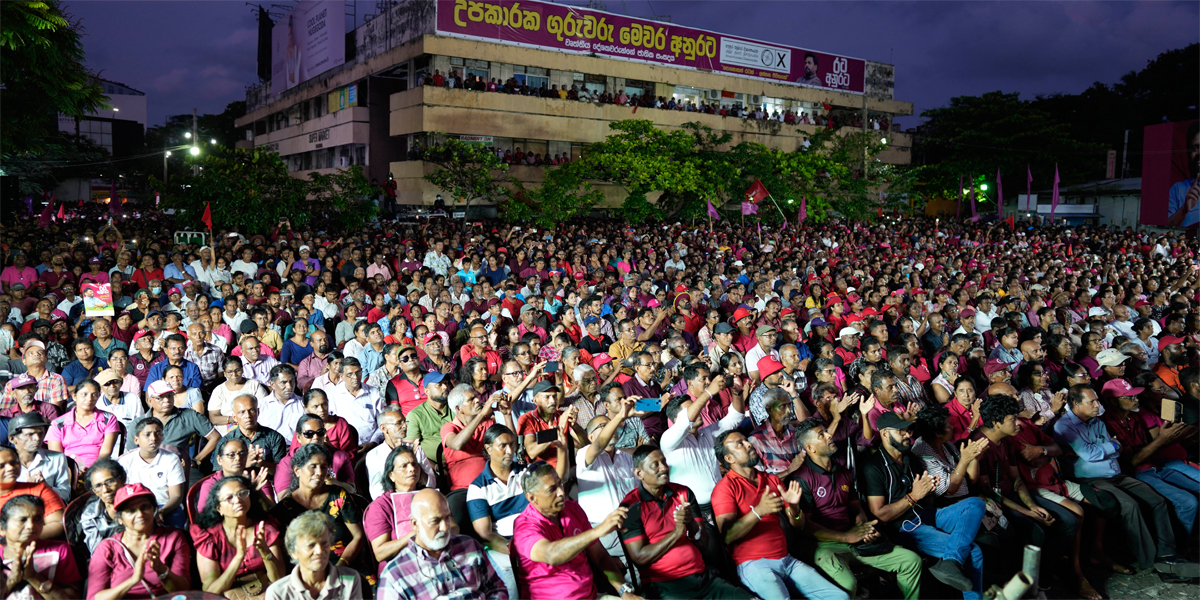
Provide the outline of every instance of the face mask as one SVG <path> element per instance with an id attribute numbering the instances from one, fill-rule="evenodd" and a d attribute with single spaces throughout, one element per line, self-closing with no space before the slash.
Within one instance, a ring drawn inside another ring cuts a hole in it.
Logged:
<path id="1" fill-rule="evenodd" d="M 159 295 L 161 292 L 161 288 L 159 287 L 152 287 L 150 292 L 154 295 Z"/>

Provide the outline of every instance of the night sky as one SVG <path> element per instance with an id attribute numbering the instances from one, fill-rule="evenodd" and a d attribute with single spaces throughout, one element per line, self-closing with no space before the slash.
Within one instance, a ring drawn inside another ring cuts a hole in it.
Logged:
<path id="1" fill-rule="evenodd" d="M 897 65 L 895 98 L 915 103 L 915 112 L 946 105 L 951 97 L 998 90 L 1021 92 L 1026 99 L 1038 94 L 1078 93 L 1097 81 L 1112 83 L 1128 71 L 1140 69 L 1161 52 L 1200 41 L 1200 2 L 728 2 L 607 0 L 608 11 L 639 16 L 668 14 L 674 23 Z M 88 66 L 103 76 L 147 92 L 151 126 L 162 123 L 168 114 L 190 113 L 194 106 L 203 114 L 221 112 L 227 103 L 244 98 L 244 86 L 256 81 L 256 23 L 252 7 L 239 0 L 212 0 L 204 2 L 132 1 L 121 2 L 72 0 L 65 5 L 67 13 L 83 21 Z M 359 18 L 375 6 L 375 1 L 359 3 Z M 916 125 L 916 117 L 900 120 L 904 126 Z"/>

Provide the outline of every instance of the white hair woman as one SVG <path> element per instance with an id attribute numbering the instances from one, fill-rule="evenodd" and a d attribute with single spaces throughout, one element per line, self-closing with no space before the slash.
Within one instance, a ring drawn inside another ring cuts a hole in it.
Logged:
<path id="1" fill-rule="evenodd" d="M 266 591 L 265 600 L 308 600 L 319 597 L 328 600 L 355 600 L 363 597 L 361 576 L 354 569 L 330 564 L 332 534 L 330 519 L 319 511 L 310 511 L 300 515 L 291 522 L 286 530 L 285 545 L 288 554 L 296 565 L 290 574 L 273 583 Z"/>

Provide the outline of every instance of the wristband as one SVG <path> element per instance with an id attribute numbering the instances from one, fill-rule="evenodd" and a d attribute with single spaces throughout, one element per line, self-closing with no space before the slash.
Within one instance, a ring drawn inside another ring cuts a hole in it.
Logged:
<path id="1" fill-rule="evenodd" d="M 757 513 L 755 509 L 755 507 L 751 507 L 751 511 L 760 521 L 762 520 L 762 516 Z"/>

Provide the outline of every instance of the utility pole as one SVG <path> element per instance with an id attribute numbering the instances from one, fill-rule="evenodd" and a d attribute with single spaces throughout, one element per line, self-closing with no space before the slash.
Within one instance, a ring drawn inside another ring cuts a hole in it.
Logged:
<path id="1" fill-rule="evenodd" d="M 198 148 L 199 141 L 198 134 L 198 122 L 197 109 L 193 108 L 192 130 L 193 152 L 193 174 L 194 176 L 198 174 L 198 165 L 194 163 L 195 157 L 199 154 L 194 150 Z"/>
<path id="2" fill-rule="evenodd" d="M 1126 177 L 1127 167 L 1128 145 L 1129 135 L 1129 129 L 1126 129 L 1124 135 L 1124 139 L 1122 156 L 1121 173 L 1120 178 L 1123 179 Z"/>

